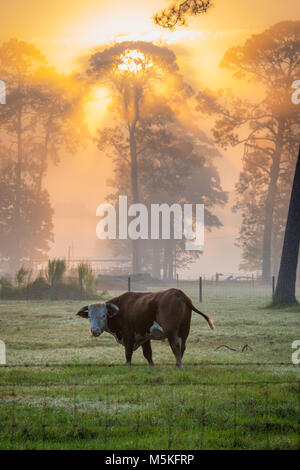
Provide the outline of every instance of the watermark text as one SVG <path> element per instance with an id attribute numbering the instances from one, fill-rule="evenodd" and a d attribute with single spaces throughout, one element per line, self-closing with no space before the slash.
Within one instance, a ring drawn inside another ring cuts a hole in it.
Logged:
<path id="1" fill-rule="evenodd" d="M 119 196 L 119 201 L 118 210 L 111 204 L 103 204 L 99 205 L 96 211 L 96 215 L 102 218 L 97 225 L 96 230 L 96 234 L 99 239 L 124 240 L 129 238 L 133 240 L 141 239 L 144 240 L 156 240 L 160 239 L 165 240 L 180 240 L 185 239 L 185 249 L 190 251 L 195 250 L 202 250 L 204 245 L 204 204 L 179 204 L 175 203 L 170 206 L 166 203 L 158 204 L 151 204 L 149 210 L 146 205 L 138 203 L 128 206 L 127 196 Z"/>
<path id="2" fill-rule="evenodd" d="M 296 349 L 297 350 L 292 353 L 292 363 L 296 365 L 300 364 L 300 340 L 295 340 L 292 344 L 292 349 Z"/>
<path id="3" fill-rule="evenodd" d="M 6 104 L 6 85 L 4 81 L 0 80 L 0 104 Z"/>
<path id="4" fill-rule="evenodd" d="M 297 105 L 298 104 L 300 103 L 300 80 L 296 80 L 292 83 L 291 87 L 295 89 L 297 89 L 293 92 L 292 97 L 292 103 Z"/>
<path id="5" fill-rule="evenodd" d="M 0 365 L 6 365 L 6 347 L 4 341 L 0 340 Z"/>

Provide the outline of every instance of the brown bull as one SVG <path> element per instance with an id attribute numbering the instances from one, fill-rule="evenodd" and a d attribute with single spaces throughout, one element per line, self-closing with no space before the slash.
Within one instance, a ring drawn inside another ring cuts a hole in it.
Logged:
<path id="1" fill-rule="evenodd" d="M 105 331 L 111 333 L 120 344 L 124 345 L 127 364 L 131 364 L 133 351 L 142 346 L 144 355 L 150 365 L 153 365 L 152 357 L 151 340 L 162 340 L 167 338 L 176 359 L 176 365 L 182 369 L 182 359 L 185 349 L 186 341 L 189 334 L 192 311 L 196 312 L 204 317 L 210 328 L 214 330 L 213 319 L 202 313 L 193 305 L 191 300 L 180 289 L 170 289 L 154 293 L 140 293 L 128 292 L 112 299 L 106 303 L 89 305 L 80 309 L 76 315 L 90 319 L 91 333 L 95 336 L 99 336 Z"/>

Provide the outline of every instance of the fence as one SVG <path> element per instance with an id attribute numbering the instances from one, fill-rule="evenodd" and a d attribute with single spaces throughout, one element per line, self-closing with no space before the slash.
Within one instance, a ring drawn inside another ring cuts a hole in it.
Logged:
<path id="1" fill-rule="evenodd" d="M 138 280 L 134 277 L 129 276 L 126 287 L 128 291 L 151 291 L 160 290 L 172 287 L 178 288 L 182 290 L 199 302 L 209 302 L 213 299 L 229 298 L 242 299 L 246 297 L 255 298 L 267 302 L 271 301 L 275 291 L 276 279 L 273 275 L 269 284 L 261 284 L 260 280 L 253 277 L 246 280 L 221 280 L 217 274 L 214 279 L 208 279 L 202 276 L 195 280 L 185 280 L 177 278 L 172 281 L 165 281 L 155 285 L 155 280 L 150 283 L 142 280 Z"/>
<path id="2" fill-rule="evenodd" d="M 175 383 L 156 382 L 154 378 L 149 383 L 124 381 L 107 383 L 67 383 L 52 382 L 35 384 L 25 383 L 0 384 L 0 415 L 1 419 L 0 440 L 0 448 L 55 448 L 132 449 L 248 449 L 300 449 L 300 381 L 284 381 L 213 383 L 180 380 Z"/>

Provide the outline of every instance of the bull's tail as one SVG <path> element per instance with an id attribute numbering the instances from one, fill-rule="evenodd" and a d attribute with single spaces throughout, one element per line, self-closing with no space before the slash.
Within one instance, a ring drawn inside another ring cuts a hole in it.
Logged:
<path id="1" fill-rule="evenodd" d="M 204 317 L 208 324 L 209 328 L 213 331 L 215 331 L 215 327 L 213 318 L 206 315 L 196 308 L 196 306 L 195 308 L 191 302 L 191 307 L 193 311 L 199 314 Z"/>
<path id="2" fill-rule="evenodd" d="M 193 305 L 191 300 L 183 293 L 184 295 L 184 299 L 186 303 L 186 304 L 190 309 L 204 317 L 208 324 L 209 328 L 213 331 L 215 330 L 214 321 L 212 317 L 210 317 L 203 313 L 199 310 Z"/>

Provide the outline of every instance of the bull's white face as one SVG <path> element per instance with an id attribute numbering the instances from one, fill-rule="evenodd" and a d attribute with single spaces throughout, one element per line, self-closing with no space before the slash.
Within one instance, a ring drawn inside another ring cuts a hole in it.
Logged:
<path id="1" fill-rule="evenodd" d="M 81 308 L 76 314 L 84 318 L 88 318 L 90 321 L 90 329 L 93 336 L 97 337 L 101 335 L 105 331 L 107 327 L 107 321 L 108 317 L 113 317 L 118 313 L 119 309 L 117 306 L 111 303 L 104 304 L 98 303 L 99 304 L 94 304 Z"/>

